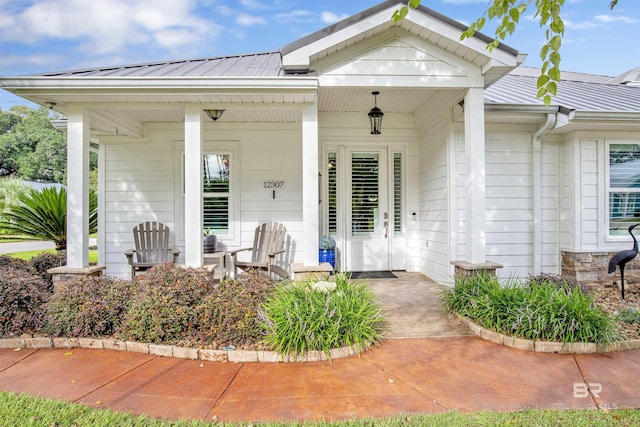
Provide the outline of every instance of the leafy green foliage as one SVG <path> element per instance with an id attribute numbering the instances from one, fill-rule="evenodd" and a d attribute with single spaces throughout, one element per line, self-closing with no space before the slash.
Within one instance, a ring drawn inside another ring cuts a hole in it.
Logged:
<path id="1" fill-rule="evenodd" d="M 200 324 L 198 327 L 199 341 L 208 344 L 216 343 L 222 346 L 232 345 L 238 348 L 260 342 L 264 334 L 258 318 L 258 309 L 275 290 L 275 281 L 265 273 L 257 270 L 250 270 L 245 274 L 240 275 L 238 279 L 224 281 L 217 285 L 213 291 L 204 301 L 204 308 Z"/>
<path id="2" fill-rule="evenodd" d="M 18 202 L 8 208 L 0 221 L 0 227 L 9 232 L 31 236 L 37 239 L 48 240 L 55 242 L 57 250 L 66 249 L 66 219 L 67 197 L 66 189 L 62 188 L 58 189 L 52 187 L 39 190 L 31 189 L 18 197 Z M 90 190 L 89 197 L 89 234 L 97 231 L 97 194 Z"/>
<path id="3" fill-rule="evenodd" d="M 325 287 L 314 288 L 313 282 L 287 284 L 278 286 L 274 295 L 267 300 L 260 314 L 267 335 L 265 339 L 270 348 L 283 355 L 297 356 L 312 350 L 320 350 L 329 356 L 329 349 L 347 346 L 352 346 L 360 350 L 380 339 L 383 329 L 383 321 L 382 312 L 373 293 L 364 285 L 351 282 L 345 274 L 336 275 L 335 291 Z"/>
<path id="4" fill-rule="evenodd" d="M 192 341 L 197 334 L 198 321 L 202 318 L 204 309 L 203 301 L 214 289 L 213 277 L 206 269 L 184 268 L 178 267 L 171 264 L 165 264 L 151 268 L 142 276 L 138 276 L 133 280 L 136 291 L 132 302 L 123 322 L 122 329 L 123 336 L 129 339 L 147 342 L 170 344 L 179 344 Z"/>
<path id="5" fill-rule="evenodd" d="M 68 283 L 60 289 L 47 305 L 44 330 L 52 336 L 81 337 L 94 337 L 110 335 L 117 331 L 130 304 L 134 288 L 131 282 L 113 278 L 88 276 Z"/>
<path id="6" fill-rule="evenodd" d="M 64 134 L 53 127 L 51 123 L 51 111 L 43 107 L 35 110 L 25 106 L 14 106 L 7 112 L 0 111 L 0 176 L 7 176 L 17 174 L 25 179 L 52 182 L 64 182 L 66 171 L 66 138 Z"/>
<path id="7" fill-rule="evenodd" d="M 39 276 L 20 268 L 10 267 L 0 268 L 0 337 L 10 336 L 39 330 L 42 325 L 44 316 L 44 305 L 51 296 L 46 282 Z"/>
<path id="8" fill-rule="evenodd" d="M 15 203 L 17 202 L 19 196 L 27 191 L 28 191 L 28 187 L 19 179 L 15 178 L 2 178 L 0 181 L 0 218 L 2 217 L 2 213 Z"/>
<path id="9" fill-rule="evenodd" d="M 524 287 L 514 281 L 502 286 L 496 277 L 481 275 L 474 277 L 466 277 L 458 279 L 454 288 L 445 291 L 442 297 L 449 310 L 472 319 L 488 329 L 526 339 L 565 342 L 584 342 L 611 343 L 619 340 L 620 336 L 612 319 L 603 311 L 596 307 L 591 296 L 583 293 L 579 287 L 574 287 L 543 279 L 532 279 Z"/>
<path id="10" fill-rule="evenodd" d="M 538 20 L 540 27 L 545 29 L 546 43 L 541 47 L 540 56 L 542 63 L 541 73 L 537 81 L 537 97 L 542 99 L 547 107 L 550 103 L 552 96 L 557 95 L 557 83 L 561 78 L 560 65 L 561 58 L 560 51 L 565 30 L 565 25 L 561 15 L 562 10 L 565 0 L 535 0 L 535 12 L 534 19 Z M 490 51 L 496 48 L 502 40 L 514 33 L 520 20 L 532 0 L 490 0 L 489 5 L 485 13 L 468 27 L 461 35 L 462 40 L 472 37 L 476 32 L 482 30 L 487 21 L 495 20 L 499 22 L 494 32 L 495 38 L 487 47 Z M 396 23 L 408 15 L 409 8 L 415 8 L 419 6 L 421 0 L 411 0 L 408 6 L 404 6 L 394 12 L 392 18 Z M 612 0 L 609 5 L 610 9 L 614 8 L 619 0 Z"/>

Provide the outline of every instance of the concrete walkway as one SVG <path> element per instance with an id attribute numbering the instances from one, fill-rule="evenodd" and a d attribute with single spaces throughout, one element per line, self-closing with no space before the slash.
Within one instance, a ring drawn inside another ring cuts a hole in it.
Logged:
<path id="1" fill-rule="evenodd" d="M 514 411 L 530 408 L 568 409 L 573 408 L 640 408 L 640 349 L 614 353 L 579 355 L 535 353 L 502 346 L 474 337 L 460 321 L 446 314 L 437 296 L 442 288 L 422 275 L 398 272 L 398 279 L 368 280 L 372 289 L 379 297 L 389 323 L 386 339 L 382 344 L 358 356 L 326 362 L 292 363 L 230 363 L 170 358 L 131 352 L 81 348 L 0 350 L 0 390 L 25 393 L 162 418 L 231 421 L 308 420 L 335 420 L 355 418 L 379 418 L 406 413 L 435 413 L 452 410 L 467 411 L 491 410 Z"/>
<path id="2" fill-rule="evenodd" d="M 573 408 L 640 408 L 640 350 L 603 354 L 579 355 L 541 354 L 509 348 L 472 337 L 388 340 L 381 345 L 358 356 L 326 362 L 300 363 L 227 363 L 167 358 L 130 352 L 76 348 L 72 349 L 44 349 L 0 350 L 0 389 L 83 403 L 91 406 L 172 419 L 186 418 L 225 421 L 310 420 L 333 420 L 355 418 L 376 418 L 407 413 L 436 413 L 449 410 L 470 411 L 484 410 L 515 411 L 530 408 L 568 409 Z"/>

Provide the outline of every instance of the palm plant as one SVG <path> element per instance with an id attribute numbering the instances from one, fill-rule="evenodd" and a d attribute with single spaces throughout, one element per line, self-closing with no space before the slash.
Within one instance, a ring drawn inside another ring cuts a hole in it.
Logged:
<path id="1" fill-rule="evenodd" d="M 38 239 L 53 241 L 58 251 L 66 249 L 66 218 L 67 196 L 66 188 L 57 189 L 52 187 L 39 190 L 31 189 L 26 193 L 19 195 L 17 202 L 8 208 L 0 221 L 0 227 L 10 232 L 21 234 Z M 89 200 L 89 233 L 97 231 L 97 194 L 90 189 Z"/>

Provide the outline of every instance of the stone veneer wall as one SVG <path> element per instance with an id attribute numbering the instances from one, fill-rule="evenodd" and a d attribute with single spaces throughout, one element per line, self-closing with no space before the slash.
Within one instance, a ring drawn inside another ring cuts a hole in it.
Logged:
<path id="1" fill-rule="evenodd" d="M 592 288 L 596 288 L 611 287 L 620 280 L 620 272 L 617 267 L 615 274 L 608 274 L 608 269 L 609 261 L 616 252 L 574 252 L 562 251 L 562 276 L 576 281 L 580 284 Z M 628 285 L 638 287 L 640 286 L 640 254 L 631 262 L 626 264 L 625 271 L 625 281 Z"/>

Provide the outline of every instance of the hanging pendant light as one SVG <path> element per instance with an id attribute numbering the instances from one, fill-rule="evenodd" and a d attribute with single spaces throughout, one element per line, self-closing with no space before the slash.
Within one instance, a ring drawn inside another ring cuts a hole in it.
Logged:
<path id="1" fill-rule="evenodd" d="M 208 117 L 214 121 L 217 121 L 222 115 L 225 111 L 225 109 L 206 109 L 204 110 Z"/>
<path id="2" fill-rule="evenodd" d="M 377 95 L 379 95 L 379 91 L 373 91 L 371 95 L 374 95 L 374 106 L 368 114 L 370 120 L 371 130 L 371 134 L 381 134 L 381 125 L 384 114 L 377 106 Z"/>

